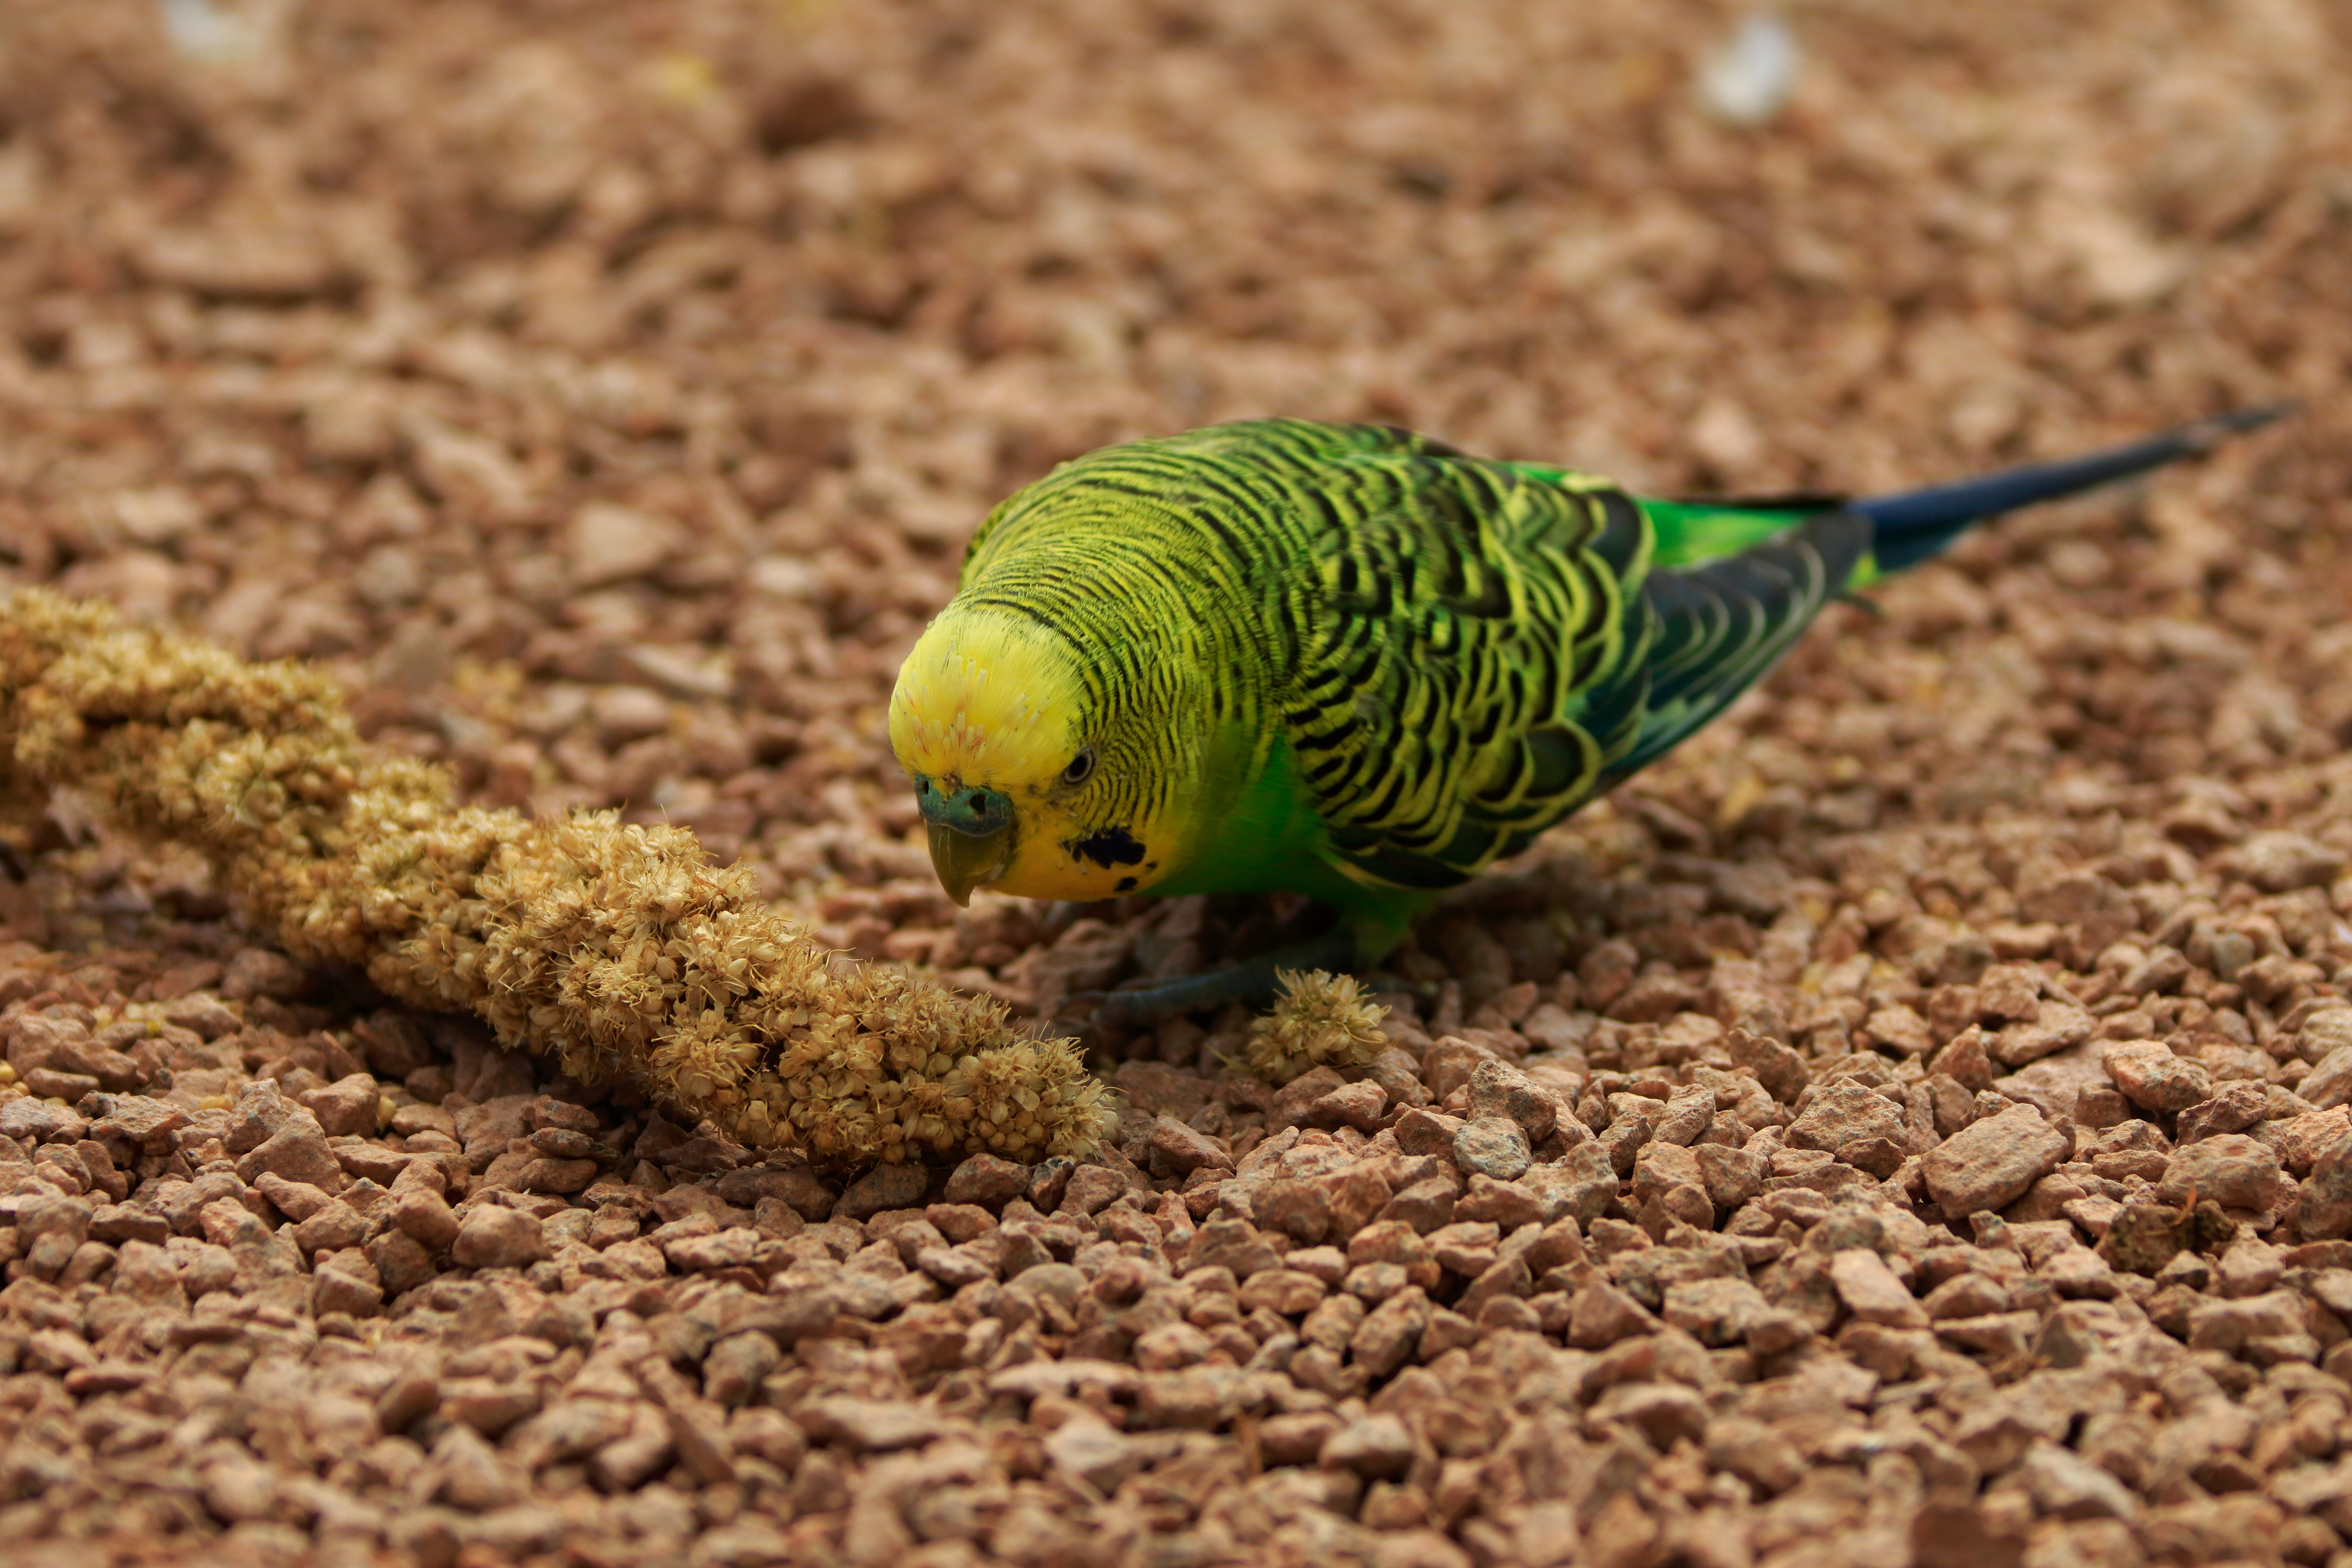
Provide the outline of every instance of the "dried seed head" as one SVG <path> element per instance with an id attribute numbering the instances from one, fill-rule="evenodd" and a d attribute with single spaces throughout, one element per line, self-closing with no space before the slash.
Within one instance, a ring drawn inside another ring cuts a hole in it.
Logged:
<path id="1" fill-rule="evenodd" d="M 1247 1071 L 1275 1084 L 1285 1084 L 1318 1066 L 1346 1068 L 1368 1065 L 1387 1045 L 1380 1026 L 1387 1011 L 1365 999 L 1355 978 L 1318 970 L 1304 974 L 1288 971 L 1276 972 L 1284 992 L 1272 1009 L 1253 1022 L 1243 1059 Z"/>
<path id="2" fill-rule="evenodd" d="M 456 807 L 447 773 L 414 759 L 375 756 L 362 745 L 331 678 L 294 662 L 251 666 L 219 649 L 163 631 L 122 625 L 108 608 L 28 589 L 0 603 L 0 790 L 16 796 L 69 785 L 97 796 L 128 828 L 192 845 L 215 862 L 225 889 L 299 961 L 361 966 L 388 994 L 420 1007 L 476 1013 L 509 1046 L 553 1055 L 582 1082 L 629 1079 L 752 1144 L 842 1166 L 987 1151 L 1025 1162 L 1091 1149 L 1109 1124 L 1102 1085 L 1084 1073 L 1074 1042 L 1021 1039 L 996 1002 L 957 996 L 929 981 L 834 956 L 760 898 L 749 871 L 711 866 L 694 835 L 675 827 L 625 825 L 611 812 L 534 823 L 511 811 Z"/>

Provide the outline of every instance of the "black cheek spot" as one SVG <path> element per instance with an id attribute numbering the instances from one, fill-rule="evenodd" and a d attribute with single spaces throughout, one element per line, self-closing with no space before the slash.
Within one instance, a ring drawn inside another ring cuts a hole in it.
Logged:
<path id="1" fill-rule="evenodd" d="M 1067 842 L 1063 846 L 1076 858 L 1088 859 L 1106 868 L 1118 865 L 1135 865 L 1142 860 L 1144 849 L 1123 826 L 1114 826 L 1097 831 L 1081 839 Z"/>
<path id="2" fill-rule="evenodd" d="M 1139 879 L 1133 876 L 1128 876 L 1120 879 L 1115 885 L 1115 891 L 1123 894 L 1133 890 L 1138 886 Z"/>

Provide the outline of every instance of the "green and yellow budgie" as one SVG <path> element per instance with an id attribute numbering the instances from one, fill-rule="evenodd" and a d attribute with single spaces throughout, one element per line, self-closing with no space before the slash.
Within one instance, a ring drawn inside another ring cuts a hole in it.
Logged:
<path id="1" fill-rule="evenodd" d="M 2086 458 L 1877 500 L 1670 502 L 1638 497 L 1602 479 L 1550 466 L 1474 458 L 1431 438 L 1387 427 L 1276 420 L 1230 424 L 1101 449 L 1065 464 L 998 506 L 971 542 L 956 595 L 905 661 L 888 713 L 892 749 L 913 780 L 939 876 L 957 902 L 982 885 L 1033 898 L 1087 900 L 1122 895 L 1295 891 L 1331 906 L 1339 917 L 1326 938 L 1234 969 L 1112 997 L 1128 1016 L 1269 994 L 1276 966 L 1365 967 L 1387 953 L 1436 892 L 1473 876 L 1673 748 L 1769 670 L 1824 605 L 1850 587 L 1931 557 L 1979 520 L 2151 468 L 2274 416 L 2266 409 L 2221 417 Z"/>

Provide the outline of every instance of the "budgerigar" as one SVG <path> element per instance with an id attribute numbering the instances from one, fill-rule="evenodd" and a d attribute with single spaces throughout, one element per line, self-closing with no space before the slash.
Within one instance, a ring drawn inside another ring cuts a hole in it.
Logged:
<path id="1" fill-rule="evenodd" d="M 1398 428 L 1276 420 L 1234 423 L 1100 449 L 1063 465 L 996 507 L 971 544 L 955 596 L 904 663 L 888 713 L 890 744 L 913 782 L 939 877 L 959 904 L 979 886 L 1045 900 L 1289 890 L 1330 905 L 1339 917 L 1325 937 L 1225 971 L 1112 995 L 1128 1016 L 1269 994 L 1277 965 L 1360 969 L 1387 953 L 1438 891 L 1474 876 L 1679 743 L 1770 669 L 1824 605 L 1849 588 L 1933 556 L 1977 521 L 2160 466 L 2275 416 L 2270 409 L 2223 416 L 2087 458 L 1878 499 L 1675 502 L 1641 498 L 1603 479 L 1544 464 L 1482 459 Z"/>

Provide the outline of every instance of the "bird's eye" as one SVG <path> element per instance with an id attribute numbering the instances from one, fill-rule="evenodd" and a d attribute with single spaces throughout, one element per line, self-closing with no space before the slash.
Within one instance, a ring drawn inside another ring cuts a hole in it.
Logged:
<path id="1" fill-rule="evenodd" d="M 1065 784 L 1073 785 L 1081 784 L 1090 778 L 1096 767 L 1096 756 L 1092 748 L 1080 752 L 1064 770 L 1062 780 Z"/>

